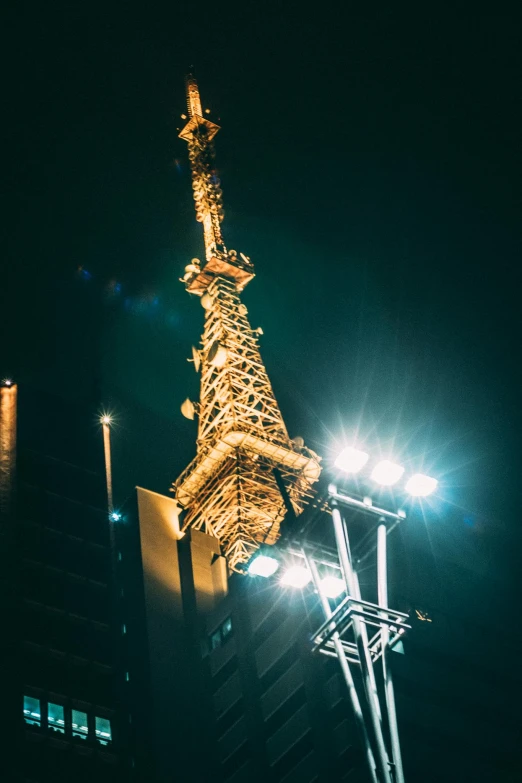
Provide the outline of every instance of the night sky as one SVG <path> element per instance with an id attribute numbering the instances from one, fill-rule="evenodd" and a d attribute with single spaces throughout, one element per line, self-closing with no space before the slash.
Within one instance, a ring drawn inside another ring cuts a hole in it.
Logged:
<path id="1" fill-rule="evenodd" d="M 102 404 L 115 412 L 116 489 L 123 503 L 136 483 L 164 492 L 193 455 L 196 425 L 182 418 L 178 406 L 187 395 L 197 399 L 199 379 L 187 359 L 202 330 L 203 310 L 178 281 L 185 264 L 202 253 L 202 233 L 194 215 L 185 143 L 176 137 L 185 105 L 183 77 L 194 63 L 204 103 L 222 126 L 216 144 L 225 202 L 225 241 L 254 260 L 257 276 L 244 293 L 253 326 L 263 326 L 262 353 L 291 435 L 300 435 L 327 459 L 357 431 L 369 450 L 387 452 L 441 478 L 441 496 L 472 536 L 503 540 L 508 551 L 520 540 L 520 283 L 522 180 L 520 81 L 522 16 L 496 10 L 485 16 L 477 5 L 450 14 L 427 7 L 348 4 L 342 14 L 302 4 L 199 4 L 171 2 L 145 5 L 139 10 L 123 4 L 18 5 L 8 20 L 3 102 L 4 211 L 1 373 L 39 388 L 53 384 L 57 393 L 97 411 Z"/>

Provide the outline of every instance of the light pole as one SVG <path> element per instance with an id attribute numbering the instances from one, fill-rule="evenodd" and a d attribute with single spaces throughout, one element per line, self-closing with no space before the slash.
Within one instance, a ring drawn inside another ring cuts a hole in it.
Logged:
<path id="1" fill-rule="evenodd" d="M 281 585 L 302 590 L 312 581 L 320 602 L 325 621 L 311 636 L 312 650 L 338 659 L 363 745 L 372 783 L 404 783 L 404 778 L 392 675 L 388 660 L 388 653 L 410 627 L 407 614 L 390 608 L 388 600 L 388 567 L 387 536 L 406 516 L 402 510 L 393 510 L 375 505 L 370 497 L 339 491 L 335 483 L 328 486 L 328 504 L 333 524 L 336 552 L 325 557 L 324 548 L 310 542 L 306 534 L 306 525 L 302 526 L 299 534 L 281 540 L 276 548 L 266 547 L 250 561 L 248 573 L 255 576 L 271 577 L 282 566 Z M 356 568 L 376 551 L 378 604 L 363 600 Z M 370 481 L 388 487 L 400 482 L 405 468 L 390 460 L 382 460 L 373 467 Z M 364 514 L 372 526 L 360 545 L 356 557 L 352 555 L 346 513 Z M 334 465 L 347 474 L 359 473 L 370 461 L 369 455 L 351 446 L 340 454 Z M 413 497 L 425 497 L 435 490 L 438 481 L 419 472 L 406 481 L 406 492 Z M 374 666 L 381 659 L 384 699 L 381 701 Z M 351 666 L 360 669 L 363 686 L 358 693 Z M 329 598 L 339 598 L 344 591 L 346 596 L 333 610 Z M 321 576 L 321 570 L 326 566 L 328 576 Z M 340 573 L 340 577 L 333 577 L 332 572 Z"/>

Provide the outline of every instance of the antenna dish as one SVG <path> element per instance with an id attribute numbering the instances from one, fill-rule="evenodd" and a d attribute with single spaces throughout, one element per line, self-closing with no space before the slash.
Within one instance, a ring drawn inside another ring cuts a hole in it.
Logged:
<path id="1" fill-rule="evenodd" d="M 201 357 L 199 352 L 193 345 L 192 347 L 192 354 L 194 366 L 196 372 L 200 372 L 199 371 L 201 364 Z"/>
<path id="2" fill-rule="evenodd" d="M 299 450 L 301 450 L 304 446 L 304 439 L 300 436 L 296 436 L 293 440 L 292 442 L 295 448 Z"/>
<path id="3" fill-rule="evenodd" d="M 240 315 L 245 316 L 248 314 L 248 311 L 246 306 L 242 303 L 238 306 L 238 311 Z"/>
<path id="4" fill-rule="evenodd" d="M 208 352 L 208 360 L 213 366 L 218 367 L 222 367 L 225 363 L 227 359 L 227 351 L 225 347 L 216 339 L 212 344 Z"/>
<path id="5" fill-rule="evenodd" d="M 201 299 L 201 303 L 202 307 L 206 310 L 210 310 L 212 307 L 214 303 L 214 301 L 211 295 L 207 292 L 202 295 Z"/>
<path id="6" fill-rule="evenodd" d="M 194 420 L 195 413 L 195 409 L 194 405 L 191 400 L 187 398 L 180 407 L 182 415 L 186 418 L 190 420 Z"/>

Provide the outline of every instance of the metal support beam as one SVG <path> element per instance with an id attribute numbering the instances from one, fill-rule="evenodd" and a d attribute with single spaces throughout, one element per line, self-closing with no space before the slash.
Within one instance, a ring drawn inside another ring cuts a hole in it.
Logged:
<path id="1" fill-rule="evenodd" d="M 350 667 L 343 648 L 339 633 L 335 632 L 332 636 L 332 640 L 345 682 L 347 686 L 357 725 L 365 751 L 368 764 L 373 783 L 378 783 L 377 771 L 374 756 L 369 739 L 361 706 L 354 682 Z M 322 589 L 317 567 L 315 562 L 312 557 L 308 556 L 303 548 L 303 553 L 313 578 L 314 585 L 320 599 L 321 604 L 326 620 L 332 617 L 332 611 L 329 602 Z"/>
<path id="2" fill-rule="evenodd" d="M 380 772 L 383 783 L 392 783 L 390 771 L 390 766 L 382 729 L 381 712 L 371 657 L 368 645 L 367 633 L 362 628 L 363 623 L 359 617 L 354 616 L 353 624 L 360 662 L 366 696 L 371 719 L 376 746 Z M 360 598 L 356 576 L 353 569 L 351 561 L 347 528 L 335 503 L 332 510 L 335 537 L 338 550 L 341 568 L 349 594 L 356 598 Z"/>
<path id="3" fill-rule="evenodd" d="M 392 754 L 395 772 L 395 783 L 404 783 L 404 776 L 397 720 L 394 689 L 391 669 L 387 662 L 389 637 L 389 625 L 384 621 L 381 628 L 383 676 Z M 387 538 L 386 519 L 380 518 L 377 530 L 377 568 L 378 602 L 381 607 L 388 608 L 387 558 Z"/>

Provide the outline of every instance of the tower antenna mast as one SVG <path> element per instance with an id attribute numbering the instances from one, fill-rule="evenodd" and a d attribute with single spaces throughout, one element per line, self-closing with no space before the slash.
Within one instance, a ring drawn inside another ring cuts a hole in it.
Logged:
<path id="1" fill-rule="evenodd" d="M 214 165 L 213 139 L 220 128 L 203 111 L 198 86 L 193 74 L 186 77 L 188 118 L 179 136 L 187 142 L 197 220 L 203 224 L 205 262 L 194 259 L 187 265 L 183 279 L 187 291 L 200 296 L 205 312 L 205 325 L 199 349 L 193 349 L 194 366 L 201 374 L 199 403 L 184 402 L 182 410 L 190 418 L 198 414 L 197 455 L 174 484 L 173 491 L 185 511 L 183 529 L 197 528 L 220 539 L 222 550 L 232 570 L 243 571 L 247 562 L 260 544 L 275 544 L 286 509 L 277 481 L 282 481 L 297 515 L 301 512 L 320 473 L 319 458 L 298 439 L 293 441 L 289 437 L 259 350 L 260 329 L 251 329 L 246 306 L 240 301 L 240 293 L 254 277 L 254 266 L 247 256 L 226 247 L 222 233 L 223 212 L 221 187 Z"/>

